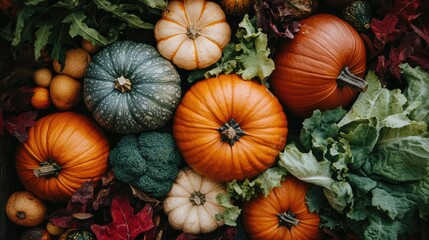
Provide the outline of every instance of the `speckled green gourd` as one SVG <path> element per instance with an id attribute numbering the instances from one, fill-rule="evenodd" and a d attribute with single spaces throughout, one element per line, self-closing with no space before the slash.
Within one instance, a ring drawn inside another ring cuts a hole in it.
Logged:
<path id="1" fill-rule="evenodd" d="M 72 229 L 70 229 L 61 235 L 59 239 L 62 240 L 96 240 L 96 238 L 94 234 L 86 230 Z"/>
<path id="2" fill-rule="evenodd" d="M 103 127 L 111 131 L 123 134 L 134 133 L 158 129 L 164 126 L 171 118 L 180 100 L 181 90 L 180 76 L 172 64 L 161 56 L 154 47 L 146 44 L 129 41 L 119 41 L 105 48 L 95 55 L 88 68 L 84 80 L 84 100 L 87 107 L 92 113 L 95 120 Z"/>
<path id="3" fill-rule="evenodd" d="M 368 2 L 364 1 L 354 1 L 345 7 L 343 11 L 343 19 L 353 26 L 357 31 L 362 32 L 366 31 L 366 30 L 370 29 L 371 25 L 371 12 L 370 5 Z"/>

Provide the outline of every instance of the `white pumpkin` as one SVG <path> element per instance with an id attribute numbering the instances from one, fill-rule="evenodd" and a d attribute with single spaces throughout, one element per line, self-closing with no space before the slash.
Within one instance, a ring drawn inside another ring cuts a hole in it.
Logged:
<path id="1" fill-rule="evenodd" d="M 176 229 L 187 233 L 195 235 L 203 233 L 208 233 L 213 231 L 224 224 L 224 222 L 216 220 L 216 214 L 223 212 L 225 209 L 217 204 L 216 197 L 219 193 L 226 193 L 226 186 L 220 182 L 216 182 L 197 173 L 190 168 L 185 168 L 180 170 L 178 175 L 172 188 L 163 201 L 163 210 L 168 216 L 168 220 L 171 226 Z"/>
<path id="2" fill-rule="evenodd" d="M 226 19 L 225 14 L 219 5 L 214 2 L 203 0 L 188 0 L 180 1 L 174 0 L 169 2 L 166 10 L 164 10 L 162 18 L 156 23 L 154 31 L 158 52 L 165 58 L 174 63 L 177 67 L 188 70 L 200 69 L 205 68 L 215 63 L 221 58 L 223 48 L 229 43 L 231 35 L 231 29 Z"/>

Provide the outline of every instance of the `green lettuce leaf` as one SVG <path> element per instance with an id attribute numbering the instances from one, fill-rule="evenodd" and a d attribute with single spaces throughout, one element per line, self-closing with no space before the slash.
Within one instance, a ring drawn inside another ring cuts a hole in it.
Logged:
<path id="1" fill-rule="evenodd" d="M 405 80 L 408 84 L 407 88 L 404 90 L 404 94 L 409 102 L 419 102 L 423 104 L 411 112 L 411 119 L 425 122 L 429 125 L 429 73 L 424 71 L 422 68 L 418 67 L 413 68 L 408 64 L 400 64 L 401 74 Z"/>
<path id="2" fill-rule="evenodd" d="M 256 24 L 256 16 L 249 20 L 249 16 L 246 14 L 238 25 L 239 26 L 236 33 L 237 42 L 229 43 L 223 50 L 221 59 L 216 63 L 206 69 L 196 70 L 191 73 L 187 79 L 189 83 L 205 78 L 215 77 L 221 74 L 235 73 L 240 75 L 243 79 L 247 80 L 256 79 L 260 81 L 264 84 L 267 84 L 266 80 L 271 74 L 275 67 L 274 62 L 270 57 L 270 50 L 268 47 L 268 37 Z"/>
<path id="3" fill-rule="evenodd" d="M 373 71 L 369 71 L 365 79 L 368 83 L 368 89 L 366 92 L 359 95 L 352 107 L 345 116 L 338 124 L 340 127 L 354 120 L 367 119 L 372 117 L 376 117 L 380 121 L 391 115 L 404 112 L 404 106 L 407 101 L 406 97 L 403 95 L 399 89 L 393 90 L 391 91 L 387 89 L 382 87 L 380 82 L 378 78 Z"/>

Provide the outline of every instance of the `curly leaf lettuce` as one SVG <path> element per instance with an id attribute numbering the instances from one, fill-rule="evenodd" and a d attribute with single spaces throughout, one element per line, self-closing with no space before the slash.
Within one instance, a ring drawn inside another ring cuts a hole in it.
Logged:
<path id="1" fill-rule="evenodd" d="M 420 218 L 429 214 L 429 138 L 426 119 L 428 95 L 421 95 L 413 91 L 425 92 L 429 87 L 428 74 L 419 69 L 403 65 L 404 77 L 411 89 L 406 89 L 403 94 L 400 90 L 389 90 L 383 87 L 374 72 L 370 71 L 366 76 L 369 86 L 368 92 L 361 93 L 351 108 L 347 113 L 339 108 L 322 112 L 316 110 L 311 117 L 304 121 L 299 141 L 288 144 L 280 155 L 279 165 L 298 178 L 317 186 L 318 190 L 311 190 L 307 196 L 307 201 L 311 210 L 320 212 L 322 227 L 338 227 L 356 232 L 364 239 L 398 239 L 401 235 L 415 231 Z M 322 196 L 325 200 L 319 201 Z"/>
<path id="2" fill-rule="evenodd" d="M 238 25 L 238 29 L 236 33 L 237 42 L 230 43 L 223 49 L 222 58 L 216 63 L 206 69 L 196 70 L 192 72 L 188 78 L 188 82 L 193 82 L 203 78 L 215 77 L 221 74 L 237 73 L 245 80 L 257 79 L 265 84 L 267 79 L 271 74 L 275 67 L 274 62 L 270 57 L 270 50 L 268 47 L 268 37 L 261 29 L 256 27 L 256 18 L 249 19 L 249 16 L 246 14 Z"/>

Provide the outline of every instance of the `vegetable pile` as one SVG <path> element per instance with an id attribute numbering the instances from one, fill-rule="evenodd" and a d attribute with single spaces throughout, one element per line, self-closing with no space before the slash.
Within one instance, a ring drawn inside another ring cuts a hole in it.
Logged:
<path id="1" fill-rule="evenodd" d="M 429 216 L 429 120 L 428 3 L 423 0 L 388 1 L 346 0 L 171 0 L 80 0 L 76 1 L 28 0 L 1 0 L 0 5 L 0 140 L 10 142 L 15 148 L 0 149 L 0 185 L 8 185 L 7 192 L 0 196 L 0 203 L 5 209 L 0 235 L 22 240 L 37 239 L 59 240 L 78 239 L 177 240 L 320 239 L 423 239 L 428 236 L 427 220 Z"/>

